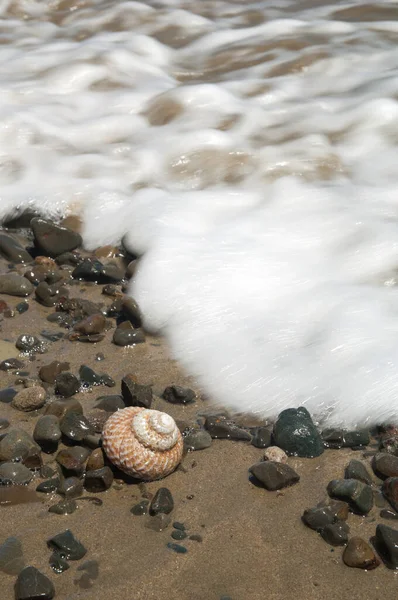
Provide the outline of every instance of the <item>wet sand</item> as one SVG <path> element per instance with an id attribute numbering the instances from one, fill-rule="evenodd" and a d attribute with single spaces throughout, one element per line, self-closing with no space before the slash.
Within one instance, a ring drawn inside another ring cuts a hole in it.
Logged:
<path id="1" fill-rule="evenodd" d="M 70 515 L 62 516 L 49 513 L 47 508 L 59 500 L 57 494 L 41 495 L 36 503 L 0 507 L 0 544 L 9 536 L 17 536 L 22 542 L 26 563 L 35 566 L 54 582 L 57 599 L 112 600 L 118 598 L 129 600 L 218 600 L 224 595 L 234 600 L 285 600 L 292 598 L 303 600 L 356 599 L 388 600 L 396 598 L 397 574 L 383 565 L 370 572 L 347 568 L 342 561 L 342 548 L 331 548 L 318 534 L 304 526 L 300 518 L 304 510 L 326 498 L 326 485 L 332 479 L 342 477 L 349 458 L 360 458 L 363 453 L 350 450 L 328 450 L 317 459 L 289 458 L 289 464 L 302 476 L 299 484 L 278 492 L 269 492 L 252 484 L 248 478 L 248 468 L 260 459 L 264 451 L 244 442 L 215 439 L 209 449 L 187 454 L 179 468 L 164 481 L 141 484 L 116 481 L 111 489 L 95 496 L 103 500 L 102 506 L 78 500 L 78 510 Z M 200 396 L 195 404 L 184 407 L 167 403 L 159 397 L 167 384 L 187 385 L 200 392 L 196 383 L 181 372 L 162 339 L 148 336 L 146 343 L 129 348 L 120 348 L 111 343 L 113 328 L 100 343 L 88 344 L 63 340 L 52 343 L 48 353 L 36 356 L 36 360 L 26 364 L 31 377 L 37 377 L 39 367 L 56 359 L 71 362 L 70 372 L 77 373 L 81 364 L 86 364 L 99 373 L 108 373 L 116 382 L 115 389 L 101 386 L 75 396 L 81 402 L 85 413 L 92 408 L 98 396 L 120 393 L 120 379 L 128 373 L 134 373 L 140 383 L 151 384 L 156 397 L 153 408 L 168 411 L 176 420 L 192 423 L 197 413 L 213 406 Z M 175 505 L 172 520 L 183 522 L 191 534 L 200 534 L 204 541 L 183 540 L 188 552 L 182 556 L 165 547 L 170 540 L 171 527 L 162 532 L 149 531 L 144 525 L 146 516 L 132 516 L 129 509 L 143 498 L 141 493 L 154 494 L 160 486 L 167 486 L 173 494 Z M 65 331 L 45 319 L 55 309 L 42 307 L 30 296 L 29 311 L 1 321 L 1 339 L 14 342 L 21 333 L 38 335 L 41 330 Z M 70 562 L 70 569 L 61 574 L 54 574 L 48 563 L 51 552 L 46 545 L 46 539 L 69 528 L 88 550 L 82 561 Z M 375 507 L 367 517 L 349 515 L 350 535 L 359 535 L 367 540 L 374 534 L 380 509 Z M 0 406 L 0 416 L 31 433 L 42 409 L 34 413 L 21 413 L 3 402 Z M 70 287 L 70 295 L 111 304 L 112 299 L 101 295 L 102 286 L 82 284 Z M 99 561 L 99 575 L 87 589 L 78 566 L 89 560 Z M 0 572 L 0 597 L 5 600 L 13 599 L 15 577 Z M 1 389 L 14 384 L 16 377 L 10 373 L 0 372 Z M 13 309 L 22 299 L 8 296 L 0 296 Z M 53 466 L 55 455 L 43 455 L 45 463 Z M 29 486 L 33 491 L 41 479 L 37 475 Z M 100 351 L 106 359 L 98 363 L 94 357 Z"/>

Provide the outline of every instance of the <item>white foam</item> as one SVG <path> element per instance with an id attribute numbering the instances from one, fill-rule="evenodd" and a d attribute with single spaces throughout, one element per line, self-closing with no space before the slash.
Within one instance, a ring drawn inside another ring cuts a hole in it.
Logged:
<path id="1" fill-rule="evenodd" d="M 144 311 L 146 327 L 165 333 L 177 358 L 202 383 L 216 403 L 273 417 L 283 408 L 305 404 L 319 420 L 345 426 L 398 421 L 398 296 L 397 286 L 398 247 L 397 144 L 398 118 L 398 56 L 395 21 L 386 21 L 383 13 L 373 22 L 335 17 L 333 3 L 311 8 L 281 0 L 269 8 L 265 2 L 242 3 L 214 2 L 213 13 L 205 3 L 164 1 L 160 4 L 100 2 L 60 14 L 55 7 L 41 2 L 0 2 L 2 87 L 0 98 L 0 217 L 30 205 L 54 216 L 80 209 L 84 219 L 84 239 L 87 247 L 116 242 L 124 235 L 144 259 L 130 289 Z M 250 22 L 248 12 L 265 17 Z M 394 4 L 378 1 L 379 8 Z"/>

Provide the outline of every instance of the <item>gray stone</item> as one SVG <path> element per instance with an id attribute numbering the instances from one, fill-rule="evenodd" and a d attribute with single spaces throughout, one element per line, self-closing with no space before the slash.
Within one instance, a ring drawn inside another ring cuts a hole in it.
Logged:
<path id="1" fill-rule="evenodd" d="M 184 438 L 184 444 L 185 448 L 189 451 L 196 451 L 205 449 L 209 447 L 212 443 L 212 438 L 209 432 L 201 429 L 197 430 L 191 430 Z"/>
<path id="2" fill-rule="evenodd" d="M 70 530 L 65 530 L 63 533 L 58 534 L 51 538 L 47 542 L 47 546 L 52 549 L 58 552 L 62 555 L 69 560 L 79 560 L 84 557 L 87 551 L 81 542 L 78 541 Z"/>
<path id="3" fill-rule="evenodd" d="M 31 222 L 31 226 L 34 236 L 34 240 L 37 247 L 49 256 L 56 257 L 66 252 L 69 252 L 79 247 L 82 243 L 82 239 L 80 235 L 74 231 L 66 227 L 63 227 L 50 221 L 39 218 L 33 218 Z"/>
<path id="4" fill-rule="evenodd" d="M 335 523 L 326 525 L 321 531 L 321 537 L 329 544 L 333 546 L 339 546 L 344 545 L 348 542 L 349 526 L 344 522 L 339 521 Z"/>
<path id="5" fill-rule="evenodd" d="M 327 491 L 332 498 L 348 502 L 352 511 L 361 514 L 366 514 L 373 508 L 373 495 L 372 488 L 358 480 L 350 479 L 346 479 L 342 480 L 333 480 L 328 484 Z"/>
<path id="6" fill-rule="evenodd" d="M 251 430 L 252 437 L 251 444 L 257 448 L 267 448 L 271 445 L 272 439 L 272 432 L 264 426 L 260 426 Z"/>
<path id="7" fill-rule="evenodd" d="M 139 328 L 138 329 L 134 329 L 129 321 L 128 321 L 124 323 L 116 328 L 113 337 L 113 343 L 118 346 L 123 347 L 129 346 L 145 342 L 145 335 L 143 330 Z M 129 325 L 124 325 L 126 323 Z"/>
<path id="8" fill-rule="evenodd" d="M 332 501 L 331 504 L 318 506 L 305 510 L 302 516 L 302 521 L 310 528 L 318 532 L 324 529 L 327 525 L 335 523 L 338 521 L 344 521 L 348 518 L 349 507 L 347 503 L 339 501 Z"/>
<path id="9" fill-rule="evenodd" d="M 152 403 L 153 395 L 151 386 L 143 385 L 137 383 L 133 375 L 127 375 L 122 379 L 121 386 L 121 390 L 124 402 L 125 402 L 126 406 L 137 406 L 149 409 Z"/>
<path id="10" fill-rule="evenodd" d="M 71 476 L 61 480 L 59 485 L 57 489 L 57 493 L 63 496 L 68 499 L 80 497 L 83 493 L 83 481 L 75 476 Z"/>
<path id="11" fill-rule="evenodd" d="M 67 362 L 53 361 L 48 364 L 41 367 L 39 371 L 39 376 L 41 380 L 45 382 L 51 384 L 55 384 L 56 378 L 61 372 L 66 371 L 70 368 L 70 364 Z"/>
<path id="12" fill-rule="evenodd" d="M 71 440 L 79 442 L 84 440 L 86 436 L 93 434 L 94 430 L 84 416 L 80 414 L 72 412 L 68 412 L 61 420 L 60 425 L 61 432 L 65 435 Z"/>
<path id="13" fill-rule="evenodd" d="M 248 431 L 239 426 L 233 421 L 222 415 L 208 415 L 205 420 L 205 427 L 213 439 L 225 439 L 247 441 L 251 442 L 252 436 Z"/>
<path id="14" fill-rule="evenodd" d="M 53 415 L 42 415 L 36 423 L 33 434 L 33 439 L 42 447 L 43 445 L 50 444 L 50 445 L 55 444 L 61 439 L 61 431 L 59 425 L 59 420 L 57 416 Z"/>
<path id="15" fill-rule="evenodd" d="M 300 476 L 288 465 L 271 461 L 266 461 L 264 462 L 260 462 L 255 464 L 250 467 L 249 472 L 269 491 L 273 491 L 285 488 L 294 484 L 300 480 Z"/>
<path id="16" fill-rule="evenodd" d="M 42 573 L 32 566 L 26 566 L 19 574 L 15 586 L 15 600 L 52 600 L 55 595 L 55 590 L 51 581 Z"/>
<path id="17" fill-rule="evenodd" d="M 56 376 L 55 381 L 55 392 L 59 395 L 63 397 L 68 398 L 79 392 L 81 384 L 79 380 L 76 376 L 69 372 L 61 372 Z"/>
<path id="18" fill-rule="evenodd" d="M 32 284 L 24 277 L 15 273 L 8 273 L 0 275 L 0 293 L 7 295 L 20 297 L 24 297 L 28 296 L 33 293 L 34 288 Z"/>
<path id="19" fill-rule="evenodd" d="M 13 462 L 6 462 L 0 465 L 0 485 L 23 485 L 28 484 L 31 480 L 33 476 L 31 472 L 27 467 L 22 464 Z"/>
<path id="20" fill-rule="evenodd" d="M 69 498 L 69 499 L 66 498 L 61 500 L 57 503 L 49 507 L 48 511 L 55 514 L 62 515 L 66 515 L 74 513 L 77 509 L 77 505 L 74 499 Z"/>
<path id="21" fill-rule="evenodd" d="M 363 483 L 371 485 L 372 483 L 372 478 L 364 464 L 358 460 L 352 459 L 347 466 L 345 470 L 345 479 L 355 479 L 363 482 Z"/>
<path id="22" fill-rule="evenodd" d="M 377 453 L 372 460 L 372 467 L 376 475 L 380 478 L 384 480 L 390 477 L 398 477 L 398 456 L 394 456 L 393 454 L 383 453 Z"/>
<path id="23" fill-rule="evenodd" d="M 65 415 L 72 412 L 79 414 L 83 414 L 83 410 L 81 405 L 79 401 L 75 398 L 67 399 L 59 399 L 57 398 L 47 405 L 45 409 L 45 414 L 57 416 L 61 421 Z"/>
<path id="24" fill-rule="evenodd" d="M 310 458 L 318 456 L 324 452 L 324 447 L 323 442 L 319 433 L 315 426 L 309 413 L 303 406 L 296 409 L 293 408 L 282 411 L 278 417 L 273 429 L 274 443 L 290 455 Z"/>
<path id="25" fill-rule="evenodd" d="M 161 397 L 172 404 L 180 404 L 185 405 L 194 402 L 196 395 L 192 389 L 174 385 L 172 386 L 166 387 Z"/>
<path id="26" fill-rule="evenodd" d="M 17 429 L 12 429 L 0 442 L 0 461 L 24 460 L 31 456 L 35 456 L 40 453 L 40 447 L 34 441 L 30 435 L 23 430 Z"/>

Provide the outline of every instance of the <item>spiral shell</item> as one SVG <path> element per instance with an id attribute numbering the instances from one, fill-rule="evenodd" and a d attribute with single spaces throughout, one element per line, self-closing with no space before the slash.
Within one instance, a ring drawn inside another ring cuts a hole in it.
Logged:
<path id="1" fill-rule="evenodd" d="M 171 473 L 181 461 L 183 450 L 183 439 L 173 418 L 167 414 L 159 411 L 146 409 L 139 407 L 128 407 L 114 413 L 106 422 L 102 434 L 103 448 L 110 461 L 122 471 L 131 476 L 145 480 L 154 480 L 162 478 Z"/>

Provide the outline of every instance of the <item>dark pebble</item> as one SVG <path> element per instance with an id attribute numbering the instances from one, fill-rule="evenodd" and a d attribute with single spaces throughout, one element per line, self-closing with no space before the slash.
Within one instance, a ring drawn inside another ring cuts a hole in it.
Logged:
<path id="1" fill-rule="evenodd" d="M 50 479 L 49 479 L 40 483 L 36 488 L 36 491 L 40 493 L 51 493 L 55 492 L 58 488 L 60 484 L 60 481 L 58 477 Z"/>
<path id="2" fill-rule="evenodd" d="M 189 451 L 197 451 L 209 448 L 212 443 L 212 438 L 209 432 L 201 429 L 198 430 L 194 429 L 187 433 L 184 437 L 184 444 L 185 448 Z"/>
<path id="3" fill-rule="evenodd" d="M 41 281 L 35 289 L 35 297 L 37 302 L 46 307 L 52 307 L 56 305 L 62 297 L 67 297 L 69 294 L 69 290 L 60 282 L 49 285 L 46 281 Z"/>
<path id="4" fill-rule="evenodd" d="M 398 457 L 391 454 L 385 453 L 377 453 L 372 460 L 372 467 L 376 475 L 380 478 L 384 480 L 390 477 L 398 477 Z"/>
<path id="5" fill-rule="evenodd" d="M 98 374 L 92 369 L 86 365 L 81 365 L 79 372 L 79 376 L 82 383 L 85 388 L 89 387 L 101 385 L 103 384 L 103 380 L 102 376 Z"/>
<path id="6" fill-rule="evenodd" d="M 156 493 L 151 502 L 149 511 L 151 515 L 155 515 L 161 513 L 167 514 L 171 513 L 174 507 L 174 501 L 171 493 L 168 488 L 163 487 L 158 489 Z"/>
<path id="7" fill-rule="evenodd" d="M 58 574 L 60 574 L 69 569 L 70 567 L 69 563 L 63 558 L 61 556 L 58 552 L 53 552 L 51 556 L 50 555 L 49 563 L 52 570 Z"/>
<path id="8" fill-rule="evenodd" d="M 77 505 L 74 499 L 62 499 L 56 504 L 50 506 L 48 510 L 49 512 L 60 515 L 64 515 L 73 514 L 77 509 Z"/>
<path id="9" fill-rule="evenodd" d="M 63 473 L 67 476 L 82 475 L 84 471 L 84 465 L 90 453 L 88 449 L 81 446 L 73 446 L 73 447 L 60 450 L 55 458 L 57 462 L 62 468 Z"/>
<path id="10" fill-rule="evenodd" d="M 174 385 L 172 386 L 166 387 L 161 397 L 172 404 L 181 404 L 183 405 L 191 403 L 195 400 L 196 394 L 192 389 Z"/>
<path id="11" fill-rule="evenodd" d="M 234 440 L 251 441 L 252 437 L 248 431 L 240 427 L 233 421 L 222 415 L 211 415 L 206 417 L 205 422 L 205 427 L 213 439 L 227 439 Z"/>
<path id="12" fill-rule="evenodd" d="M 140 516 L 148 514 L 149 510 L 149 501 L 147 500 L 142 500 L 131 508 L 130 511 L 133 515 L 138 516 Z"/>
<path id="13" fill-rule="evenodd" d="M 339 546 L 344 545 L 348 542 L 349 526 L 344 522 L 336 522 L 338 523 L 329 524 L 324 527 L 321 531 L 321 537 L 329 544 L 333 546 Z"/>
<path id="14" fill-rule="evenodd" d="M 172 527 L 173 525 L 173 528 L 181 531 L 185 531 L 186 528 L 184 524 L 176 521 L 177 522 L 173 522 Z"/>
<path id="15" fill-rule="evenodd" d="M 57 416 L 61 420 L 66 414 L 71 412 L 81 414 L 84 412 L 80 403 L 77 399 L 73 398 L 68 399 L 61 398 L 63 399 L 56 399 L 52 402 L 48 404 L 45 409 L 45 415 L 49 414 Z"/>
<path id="16" fill-rule="evenodd" d="M 274 443 L 281 448 L 287 453 L 291 455 L 310 458 L 318 456 L 324 452 L 324 447 L 323 442 L 319 433 L 315 426 L 309 413 L 303 406 L 297 409 L 291 408 L 281 412 L 273 428 Z"/>
<path id="17" fill-rule="evenodd" d="M 167 547 L 177 553 L 183 554 L 187 553 L 187 548 L 179 544 L 169 542 L 168 544 L 167 542 Z"/>
<path id="18" fill-rule="evenodd" d="M 80 389 L 80 381 L 76 376 L 69 372 L 61 372 L 56 376 L 55 381 L 55 392 L 59 395 L 63 397 L 68 398 L 72 396 L 77 393 Z"/>
<path id="19" fill-rule="evenodd" d="M 9 261 L 13 263 L 28 263 L 32 261 L 32 257 L 21 245 L 13 236 L 0 232 L 0 253 L 4 257 Z"/>
<path id="20" fill-rule="evenodd" d="M 61 480 L 59 485 L 57 489 L 57 493 L 63 496 L 68 499 L 77 498 L 83 494 L 83 481 L 77 477 L 71 476 L 72 477 L 67 477 Z"/>
<path id="21" fill-rule="evenodd" d="M 105 265 L 98 260 L 99 259 L 86 258 L 79 263 L 72 272 L 72 277 L 75 279 L 99 283 L 101 284 L 112 283 L 119 283 L 124 278 L 124 273 L 116 266 L 109 263 Z"/>
<path id="22" fill-rule="evenodd" d="M 30 457 L 35 457 L 40 454 L 40 448 L 28 433 L 23 430 L 17 428 L 10 431 L 0 442 L 0 461 L 11 461 L 20 460 L 24 461 Z"/>
<path id="23" fill-rule="evenodd" d="M 14 398 L 17 394 L 17 391 L 13 388 L 5 388 L 1 390 L 0 391 L 0 402 L 7 404 L 10 404 Z"/>
<path id="24" fill-rule="evenodd" d="M 201 535 L 197 534 L 193 534 L 189 536 L 189 538 L 190 540 L 195 541 L 201 543 L 203 541 L 203 537 Z"/>
<path id="25" fill-rule="evenodd" d="M 6 371 L 23 368 L 25 363 L 18 359 L 14 358 L 8 358 L 10 359 L 3 360 L 0 364 L 0 370 L 5 371 Z"/>
<path id="26" fill-rule="evenodd" d="M 8 428 L 10 424 L 8 420 L 4 418 L 0 418 L 0 431 L 1 431 Z"/>
<path id="27" fill-rule="evenodd" d="M 182 540 L 186 538 L 187 537 L 187 533 L 184 531 L 179 530 L 175 530 L 171 533 L 171 537 L 176 540 Z"/>
<path id="28" fill-rule="evenodd" d="M 0 485 L 26 485 L 32 480 L 33 476 L 32 472 L 28 468 L 22 464 L 14 462 L 5 462 L 0 465 Z"/>
<path id="29" fill-rule="evenodd" d="M 130 322 L 135 328 L 140 328 L 142 325 L 142 319 L 140 310 L 137 303 L 133 298 L 127 296 L 122 299 L 122 312 Z"/>
<path id="30" fill-rule="evenodd" d="M 120 409 L 127 407 L 121 396 L 117 395 L 110 395 L 108 396 L 102 396 L 97 398 L 97 403 L 94 407 L 103 410 L 107 412 L 115 412 Z"/>
<path id="31" fill-rule="evenodd" d="M 96 448 L 96 449 L 92 451 L 86 465 L 86 471 L 93 471 L 103 468 L 105 463 L 104 457 L 104 453 L 102 449 L 102 448 Z"/>
<path id="32" fill-rule="evenodd" d="M 87 472 L 85 477 L 84 484 L 85 489 L 90 492 L 94 493 L 101 492 L 105 491 L 110 488 L 113 482 L 114 477 L 112 471 L 107 465 L 99 469 Z"/>
<path id="33" fill-rule="evenodd" d="M 47 542 L 47 546 L 52 549 L 59 552 L 63 557 L 69 560 L 79 560 L 84 557 L 87 551 L 83 545 L 74 537 L 73 533 L 69 530 L 65 530 L 65 531 L 51 538 Z"/>
<path id="34" fill-rule="evenodd" d="M 394 510 L 398 511 L 398 477 L 392 477 L 387 479 L 383 483 L 382 488 L 382 492 L 384 496 L 390 504 Z"/>
<path id="35" fill-rule="evenodd" d="M 109 417 L 112 413 L 103 410 L 98 408 L 94 408 L 85 415 L 89 423 L 92 427 L 96 433 L 102 433 L 105 424 Z"/>
<path id="36" fill-rule="evenodd" d="M 42 415 L 36 423 L 33 434 L 33 439 L 41 446 L 42 450 L 50 452 L 56 450 L 57 446 L 62 434 L 59 425 L 59 419 L 54 415 Z"/>
<path id="37" fill-rule="evenodd" d="M 385 519 L 392 520 L 398 520 L 398 513 L 390 509 L 382 509 L 380 512 L 380 517 Z"/>
<path id="38" fill-rule="evenodd" d="M 73 412 L 68 412 L 62 419 L 60 423 L 60 428 L 62 433 L 71 440 L 78 442 L 84 440 L 85 437 L 94 433 L 94 430 L 91 426 L 87 420 L 83 415 Z"/>
<path id="39" fill-rule="evenodd" d="M 19 574 L 14 587 L 15 593 L 15 600 L 52 600 L 55 595 L 55 588 L 51 581 L 42 573 L 32 566 L 27 566 Z"/>
<path id="40" fill-rule="evenodd" d="M 352 511 L 359 514 L 366 514 L 373 508 L 373 495 L 372 488 L 358 480 L 350 479 L 346 479 L 342 480 L 333 480 L 328 484 L 327 489 L 330 497 L 348 502 Z"/>
<path id="41" fill-rule="evenodd" d="M 287 464 L 270 461 L 266 461 L 257 463 L 250 467 L 249 471 L 267 490 L 272 491 L 278 490 L 292 485 L 296 483 L 300 480 L 300 476 Z"/>
<path id="42" fill-rule="evenodd" d="M 16 311 L 20 314 L 22 314 L 29 310 L 29 306 L 28 302 L 24 301 L 16 305 Z"/>
<path id="43" fill-rule="evenodd" d="M 331 428 L 322 431 L 322 438 L 327 448 L 338 449 L 343 447 L 358 448 L 358 449 L 368 445 L 370 442 L 370 435 L 368 430 L 349 431 Z"/>
<path id="44" fill-rule="evenodd" d="M 56 342 L 64 338 L 65 337 L 63 333 L 61 332 L 55 332 L 47 330 L 42 330 L 40 333 L 41 336 L 46 339 L 52 342 Z"/>
<path id="45" fill-rule="evenodd" d="M 131 323 L 126 321 L 117 327 L 114 332 L 113 339 L 113 343 L 118 346 L 123 347 L 129 346 L 145 342 L 145 335 L 143 330 L 139 328 L 135 330 L 132 326 Z"/>
<path id="46" fill-rule="evenodd" d="M 121 387 L 122 396 L 126 406 L 137 406 L 149 409 L 152 403 L 153 395 L 151 386 L 138 384 L 135 380 L 134 376 L 130 375 L 126 375 L 122 380 Z"/>
<path id="47" fill-rule="evenodd" d="M 264 426 L 260 426 L 255 428 L 251 430 L 252 437 L 251 444 L 258 448 L 267 448 L 271 445 L 272 437 L 272 432 Z"/>
<path id="48" fill-rule="evenodd" d="M 378 552 L 388 568 L 397 569 L 398 567 L 398 531 L 386 525 L 380 524 L 376 526 L 376 536 L 375 541 Z"/>
<path id="49" fill-rule="evenodd" d="M 80 235 L 71 229 L 56 224 L 50 221 L 39 218 L 32 218 L 31 225 L 34 237 L 35 245 L 48 256 L 56 257 L 66 252 L 70 252 L 79 247 L 82 243 L 82 239 Z"/>
<path id="50" fill-rule="evenodd" d="M 354 459 L 350 461 L 345 470 L 345 479 L 355 479 L 363 482 L 363 483 L 371 485 L 372 483 L 372 478 L 367 469 L 365 465 L 361 462 Z"/>
<path id="51" fill-rule="evenodd" d="M 10 575 L 18 575 L 25 565 L 21 541 L 15 537 L 8 537 L 0 546 L 0 571 Z"/>
<path id="52" fill-rule="evenodd" d="M 320 531 L 325 527 L 338 521 L 345 521 L 348 517 L 349 507 L 347 503 L 339 501 L 334 501 L 327 505 L 323 505 L 308 509 L 305 510 L 302 516 L 302 522 L 310 528 L 316 531 Z"/>

